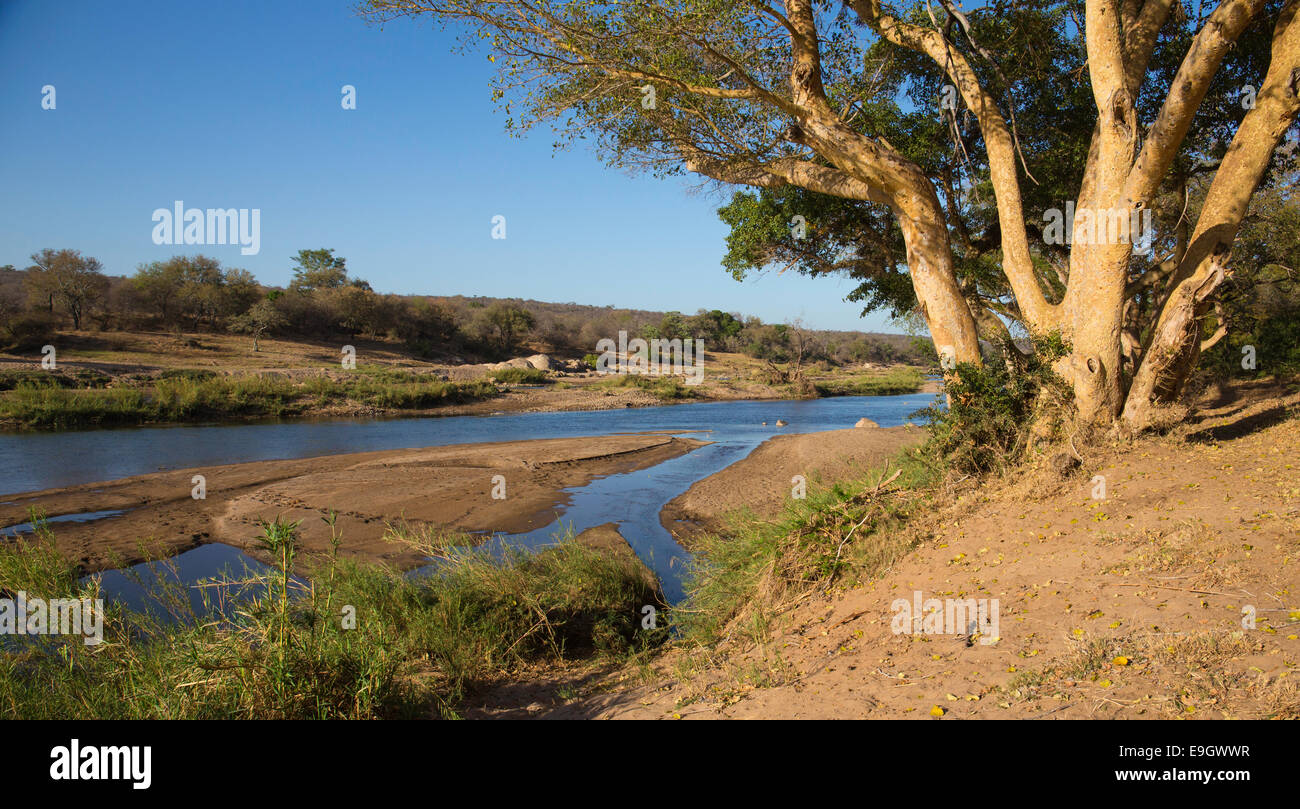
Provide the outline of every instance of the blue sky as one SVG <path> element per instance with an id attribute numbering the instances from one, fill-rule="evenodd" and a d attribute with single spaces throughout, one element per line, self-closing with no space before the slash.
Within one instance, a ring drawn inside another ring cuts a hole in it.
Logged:
<path id="1" fill-rule="evenodd" d="M 689 180 L 634 177 L 606 167 L 586 148 L 555 153 L 553 132 L 538 129 L 522 139 L 505 135 L 505 116 L 490 99 L 491 66 L 484 53 L 454 54 L 454 36 L 424 21 L 398 21 L 374 28 L 355 15 L 349 0 L 193 2 L 0 0 L 0 265 L 28 266 L 30 253 L 44 247 L 72 247 L 100 258 L 109 274 L 131 274 L 138 264 L 185 252 L 203 252 L 252 272 L 264 283 L 287 284 L 292 256 L 300 248 L 332 247 L 348 259 L 349 270 L 382 292 L 513 297 L 692 313 L 699 308 L 739 311 L 778 323 L 798 318 L 815 328 L 898 331 L 882 313 L 861 319 L 859 305 L 843 301 L 851 282 L 770 272 L 738 284 L 720 266 L 726 230 L 714 213 L 722 199 Z M 261 253 L 243 257 L 238 246 L 174 247 L 152 243 L 152 213 L 177 201 L 194 208 L 260 208 Z M 341 109 L 341 87 L 356 86 L 356 110 Z M 491 239 L 491 219 L 506 216 L 507 239 Z M 57 109 L 41 109 L 43 86 L 55 86 Z"/>

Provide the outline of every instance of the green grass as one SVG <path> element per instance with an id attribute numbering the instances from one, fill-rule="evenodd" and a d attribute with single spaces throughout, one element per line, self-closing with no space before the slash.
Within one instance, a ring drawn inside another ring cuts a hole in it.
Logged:
<path id="1" fill-rule="evenodd" d="M 297 552 L 297 524 L 278 521 L 263 524 L 265 548 L 276 563 L 267 573 L 242 577 L 259 594 L 216 617 L 185 613 L 189 598 L 163 593 L 159 599 L 182 608 L 166 620 L 109 605 L 106 610 L 104 643 L 87 647 L 80 637 L 17 638 L 0 648 L 0 718 L 358 718 L 455 716 L 465 697 L 527 666 L 572 659 L 624 660 L 663 640 L 666 632 L 640 630 L 640 607 L 660 602 L 650 582 L 634 563 L 580 546 L 570 538 L 534 554 L 518 553 L 497 561 L 480 552 L 434 547 L 429 538 L 395 529 L 393 536 L 437 554 L 443 563 L 437 575 L 413 580 L 387 568 L 337 559 L 338 534 L 331 553 L 305 562 Z M 79 585 L 75 568 L 56 551 L 47 525 L 29 540 L 0 544 L 0 592 L 21 590 L 40 598 L 97 596 L 95 581 Z"/>
<path id="2" fill-rule="evenodd" d="M 647 391 L 663 401 L 696 398 L 696 390 L 674 377 L 639 374 L 613 374 L 597 383 L 595 387 L 610 389 L 634 387 Z"/>
<path id="3" fill-rule="evenodd" d="M 488 381 L 448 382 L 429 376 L 403 372 L 358 370 L 340 378 L 321 375 L 296 381 L 273 375 L 219 376 L 204 370 L 177 369 L 153 378 L 137 378 L 115 387 L 66 387 L 50 376 L 19 379 L 11 390 L 0 394 L 0 421 L 21 428 L 74 428 L 91 426 L 256 418 L 273 418 L 300 415 L 319 405 L 350 404 L 389 409 L 415 409 L 479 400 L 497 395 L 497 388 Z"/>
<path id="4" fill-rule="evenodd" d="M 49 387 L 70 388 L 104 388 L 111 378 L 95 371 L 85 370 L 78 370 L 70 372 L 62 371 L 27 370 L 0 371 L 0 391 L 12 390 L 24 384 Z"/>
<path id="5" fill-rule="evenodd" d="M 900 395 L 914 393 L 920 389 L 924 383 L 924 375 L 920 369 L 912 367 L 895 367 L 881 373 L 817 380 L 814 385 L 818 396 L 867 395 Z"/>
<path id="6" fill-rule="evenodd" d="M 492 371 L 487 375 L 496 382 L 511 383 L 543 384 L 549 381 L 548 372 L 540 369 L 534 368 L 502 367 Z"/>
<path id="7" fill-rule="evenodd" d="M 746 513 L 733 514 L 727 532 L 699 537 L 691 545 L 693 557 L 686 574 L 687 599 L 672 612 L 673 623 L 687 645 L 712 646 L 736 631 L 757 644 L 765 641 L 772 619 L 813 589 L 827 588 L 844 579 L 859 581 L 876 577 L 915 546 L 913 542 L 897 529 L 929 502 L 929 488 L 939 476 L 937 468 L 912 451 L 903 451 L 886 467 L 825 487 L 809 487 L 805 500 L 790 500 L 780 518 L 763 522 Z"/>

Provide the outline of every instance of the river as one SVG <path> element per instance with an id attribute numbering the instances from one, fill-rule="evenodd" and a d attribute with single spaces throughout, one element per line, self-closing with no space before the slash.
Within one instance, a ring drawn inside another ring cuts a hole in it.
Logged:
<path id="1" fill-rule="evenodd" d="M 0 502 L 19 492 L 102 481 L 165 470 L 256 461 L 453 444 L 604 435 L 648 431 L 688 431 L 711 444 L 647 469 L 604 477 L 568 491 L 569 501 L 551 525 L 523 534 L 495 536 L 492 542 L 534 548 L 553 541 L 558 531 L 570 526 L 575 533 L 612 521 L 642 559 L 659 575 L 667 598 L 674 603 L 683 596 L 681 576 L 689 555 L 660 524 L 659 514 L 664 505 L 698 481 L 739 460 L 772 435 L 850 428 L 863 416 L 885 427 L 903 425 L 911 414 L 935 401 L 933 394 L 692 403 L 647 408 L 376 420 L 302 420 L 268 423 L 156 427 L 0 435 L 0 493 Z M 210 544 L 179 555 L 172 560 L 182 581 L 190 582 L 217 574 L 225 565 L 263 567 L 229 546 Z M 102 574 L 105 594 L 138 606 L 140 588 L 119 570 Z"/>

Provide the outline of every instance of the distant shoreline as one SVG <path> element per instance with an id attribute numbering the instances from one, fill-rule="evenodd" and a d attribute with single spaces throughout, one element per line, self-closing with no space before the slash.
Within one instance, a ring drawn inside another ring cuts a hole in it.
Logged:
<path id="1" fill-rule="evenodd" d="M 687 402 L 797 399 L 814 390 L 821 396 L 929 393 L 940 389 L 922 367 L 906 365 L 805 366 L 802 387 L 770 374 L 785 369 L 740 354 L 706 353 L 703 383 L 689 386 L 677 377 L 597 374 L 574 359 L 543 358 L 548 368 L 502 368 L 500 363 L 442 363 L 412 358 L 389 344 L 358 341 L 356 368 L 342 368 L 329 345 L 264 339 L 257 353 L 248 338 L 224 335 L 177 341 L 169 335 L 139 334 L 129 350 L 107 351 L 71 345 L 60 354 L 56 368 L 46 371 L 31 357 L 0 355 L 0 432 L 70 430 L 173 424 L 232 424 L 315 418 L 400 418 L 538 412 L 571 412 L 646 407 Z"/>

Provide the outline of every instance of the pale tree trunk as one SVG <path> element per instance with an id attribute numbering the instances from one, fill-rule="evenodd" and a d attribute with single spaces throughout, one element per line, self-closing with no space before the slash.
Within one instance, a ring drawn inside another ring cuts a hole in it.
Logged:
<path id="1" fill-rule="evenodd" d="M 1163 305 L 1124 406 L 1122 419 L 1130 428 L 1141 429 L 1151 424 L 1156 403 L 1179 395 L 1199 351 L 1201 338 L 1198 316 L 1224 278 L 1226 259 L 1249 203 L 1282 136 L 1300 112 L 1300 3 L 1292 2 L 1282 9 L 1273 38 L 1270 68 L 1256 99 L 1256 106 L 1246 114 L 1213 180 L 1186 253 L 1171 282 L 1171 291 Z"/>
<path id="2" fill-rule="evenodd" d="M 1063 305 L 1065 326 L 1073 350 L 1057 367 L 1072 384 L 1079 418 L 1084 423 L 1109 423 L 1119 414 L 1123 381 L 1121 369 L 1124 293 L 1132 244 L 1101 239 L 1096 224 L 1101 212 L 1130 207 L 1122 192 L 1131 169 L 1139 135 L 1137 117 L 1124 57 L 1124 27 L 1118 4 L 1107 0 L 1087 0 L 1085 21 L 1088 65 L 1098 120 L 1083 193 L 1080 198 L 1080 214 L 1089 214 L 1092 233 L 1075 233 L 1070 259 L 1070 279 Z"/>
<path id="3" fill-rule="evenodd" d="M 949 235 L 934 191 L 928 182 L 906 198 L 898 201 L 896 209 L 907 252 L 907 263 L 914 289 L 937 352 L 947 369 L 953 363 L 981 363 L 979 340 L 975 319 L 956 278 Z"/>
<path id="4" fill-rule="evenodd" d="M 790 14 L 793 65 L 790 78 L 793 101 L 801 111 L 801 137 L 796 141 L 817 150 L 838 168 L 871 188 L 876 199 L 885 201 L 896 215 L 904 238 L 908 269 L 919 304 L 942 363 L 947 370 L 956 362 L 980 363 L 980 355 L 976 323 L 956 278 L 953 253 L 946 221 L 932 182 L 918 166 L 884 142 L 868 138 L 845 124 L 827 100 L 821 77 L 819 38 L 811 0 L 790 0 L 785 4 Z"/>
<path id="5" fill-rule="evenodd" d="M 1065 306 L 1072 352 L 1057 365 L 1057 370 L 1071 383 L 1080 420 L 1087 423 L 1108 424 L 1119 414 L 1122 398 L 1122 359 L 1123 305 L 1129 250 L 1129 246 L 1095 245 L 1081 251 L 1078 245 L 1072 252 L 1072 265 Z"/>

